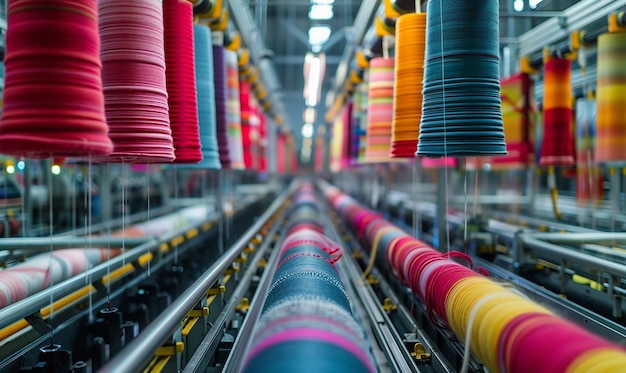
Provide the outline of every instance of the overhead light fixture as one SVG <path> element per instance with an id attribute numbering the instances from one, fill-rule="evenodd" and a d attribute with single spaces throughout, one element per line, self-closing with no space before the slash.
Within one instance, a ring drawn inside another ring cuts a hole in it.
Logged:
<path id="1" fill-rule="evenodd" d="M 314 131 L 313 124 L 311 123 L 306 123 L 302 126 L 301 133 L 303 137 L 303 138 L 308 139 L 312 138 Z"/>
<path id="2" fill-rule="evenodd" d="M 311 6 L 309 12 L 309 19 L 314 20 L 328 20 L 333 18 L 334 14 L 333 10 L 333 6 L 329 4 L 315 4 Z"/>
<path id="3" fill-rule="evenodd" d="M 310 107 L 308 108 L 306 108 L 303 114 L 303 121 L 306 123 L 314 123 L 316 118 L 316 112 L 314 108 Z"/>
<path id="4" fill-rule="evenodd" d="M 312 0 L 311 3 L 313 5 L 330 5 L 334 4 L 335 0 Z"/>
<path id="5" fill-rule="evenodd" d="M 319 26 L 314 26 L 309 29 L 308 34 L 309 40 L 309 44 L 313 46 L 317 45 L 320 46 L 327 42 L 330 37 L 332 31 L 329 26 L 321 25 L 317 25 Z"/>
<path id="6" fill-rule="evenodd" d="M 529 0 L 529 6 L 531 9 L 535 9 L 543 0 Z"/>
<path id="7" fill-rule="evenodd" d="M 304 97 L 307 107 L 315 107 L 319 102 L 321 94 L 322 83 L 324 78 L 325 68 L 325 55 L 323 54 L 315 55 L 308 52 L 305 58 L 304 71 L 305 84 Z"/>
<path id="8" fill-rule="evenodd" d="M 524 10 L 524 0 L 515 0 L 513 4 L 514 8 L 515 11 L 520 12 Z"/>

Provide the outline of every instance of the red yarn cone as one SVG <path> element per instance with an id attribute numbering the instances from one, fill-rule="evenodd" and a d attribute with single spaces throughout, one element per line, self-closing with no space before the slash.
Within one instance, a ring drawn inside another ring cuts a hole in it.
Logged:
<path id="1" fill-rule="evenodd" d="M 7 55 L 5 61 L 6 74 L 2 117 L 0 123 L 0 152 L 28 157 L 43 158 L 55 155 L 70 156 L 105 155 L 111 152 L 112 144 L 107 134 L 108 128 L 105 120 L 101 78 L 100 43 L 98 32 L 97 0 L 72 1 L 54 0 L 11 0 L 8 4 L 8 26 L 6 38 Z"/>

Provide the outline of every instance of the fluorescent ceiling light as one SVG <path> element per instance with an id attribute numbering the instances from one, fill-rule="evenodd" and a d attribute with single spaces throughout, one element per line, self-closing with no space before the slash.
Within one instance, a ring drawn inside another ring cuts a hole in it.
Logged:
<path id="1" fill-rule="evenodd" d="M 321 45 L 328 41 L 332 31 L 331 31 L 330 27 L 326 26 L 314 26 L 309 29 L 308 33 L 309 39 L 309 43 L 314 46 L 317 45 Z"/>
<path id="2" fill-rule="evenodd" d="M 314 108 L 310 107 L 306 109 L 305 110 L 303 116 L 303 121 L 306 123 L 314 123 L 316 118 L 316 112 Z"/>
<path id="3" fill-rule="evenodd" d="M 321 84 L 321 71 L 322 67 L 321 65 L 321 61 L 319 57 L 314 57 L 310 60 L 309 67 L 308 76 L 306 81 L 307 85 L 306 89 L 305 102 L 308 107 L 315 107 L 318 102 L 319 89 Z"/>
<path id="4" fill-rule="evenodd" d="M 309 123 L 305 123 L 302 127 L 301 131 L 303 138 L 308 139 L 312 138 L 314 131 L 313 124 Z"/>
<path id="5" fill-rule="evenodd" d="M 309 19 L 314 20 L 327 20 L 332 19 L 334 14 L 332 5 L 320 4 L 315 4 L 310 7 L 309 15 Z"/>
<path id="6" fill-rule="evenodd" d="M 515 0 L 513 4 L 514 8 L 515 11 L 520 12 L 524 10 L 524 0 Z"/>
<path id="7" fill-rule="evenodd" d="M 311 4 L 316 5 L 333 5 L 335 0 L 312 0 L 311 3 Z"/>
<path id="8" fill-rule="evenodd" d="M 529 0 L 529 5 L 531 9 L 535 9 L 543 0 Z"/>

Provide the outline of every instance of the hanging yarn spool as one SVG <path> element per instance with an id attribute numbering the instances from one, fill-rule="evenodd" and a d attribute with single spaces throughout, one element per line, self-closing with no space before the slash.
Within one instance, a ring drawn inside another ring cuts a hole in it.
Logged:
<path id="1" fill-rule="evenodd" d="M 367 117 L 367 84 L 361 83 L 356 85 L 353 97 L 352 115 L 351 113 L 352 122 L 350 126 L 350 150 L 349 148 L 350 165 L 353 166 L 357 165 L 362 161 L 365 154 L 365 148 Z"/>
<path id="2" fill-rule="evenodd" d="M 214 77 L 215 99 L 216 125 L 220 161 L 223 168 L 229 169 L 232 167 L 230 155 L 228 133 L 228 117 L 227 102 L 228 100 L 227 83 L 226 55 L 224 46 L 213 45 L 213 63 Z"/>
<path id="3" fill-rule="evenodd" d="M 365 162 L 366 151 L 367 147 L 367 118 L 368 96 L 368 83 L 366 82 L 358 84 L 355 90 L 354 101 L 354 107 L 357 107 L 356 112 L 358 127 L 353 129 L 357 144 L 357 158 L 356 163 L 360 164 Z"/>
<path id="4" fill-rule="evenodd" d="M 339 115 L 334 119 L 331 130 L 330 143 L 330 154 L 329 167 L 331 172 L 339 172 L 342 168 L 343 146 L 344 142 L 343 138 L 344 134 L 343 115 Z"/>
<path id="5" fill-rule="evenodd" d="M 239 87 L 239 77 L 237 61 L 237 53 L 226 49 L 225 53 L 226 57 L 227 79 L 227 109 L 229 154 L 232 161 L 232 169 L 245 169 L 243 150 L 242 133 L 240 98 Z"/>
<path id="6" fill-rule="evenodd" d="M 575 164 L 574 155 L 574 143 L 571 125 L 572 111 L 571 68 L 571 61 L 557 58 L 550 58 L 544 65 L 544 90 L 543 107 L 544 123 L 543 136 L 539 166 L 570 166 Z"/>
<path id="7" fill-rule="evenodd" d="M 576 193 L 578 203 L 584 203 L 590 201 L 598 202 L 602 200 L 603 192 L 601 170 L 597 168 L 595 160 L 596 144 L 596 128 L 597 106 L 595 100 L 585 99 L 580 99 L 576 101 L 576 150 L 577 154 L 576 159 L 577 178 Z"/>
<path id="8" fill-rule="evenodd" d="M 366 162 L 373 163 L 386 162 L 390 161 L 391 124 L 393 116 L 393 102 L 394 68 L 395 60 L 392 58 L 385 58 L 380 57 L 374 58 L 370 61 L 368 99 L 367 119 L 366 142 L 366 153 L 365 158 Z"/>
<path id="9" fill-rule="evenodd" d="M 163 11 L 161 3 L 151 0 L 137 0 L 131 8 L 126 0 L 103 0 L 99 3 L 99 26 L 101 41 L 102 76 L 106 116 L 109 127 L 109 133 L 114 145 L 114 150 L 104 161 L 126 161 L 134 163 L 159 162 L 171 162 L 175 159 L 168 110 L 165 69 Z"/>
<path id="10" fill-rule="evenodd" d="M 422 84 L 424 73 L 424 64 L 426 29 L 426 13 L 402 15 L 396 22 L 396 32 L 393 109 L 391 148 L 390 156 L 396 158 L 414 158 L 417 150 L 422 109 Z"/>
<path id="11" fill-rule="evenodd" d="M 192 5 L 189 1 L 181 0 L 164 0 L 163 5 L 164 19 L 166 75 L 170 123 L 175 151 L 175 163 L 196 163 L 202 160 L 201 146 L 199 136 L 194 54 L 193 21 L 193 12 Z"/>
<path id="12" fill-rule="evenodd" d="M 107 133 L 108 129 L 105 117 L 101 78 L 100 43 L 98 27 L 97 0 L 88 0 L 80 2 L 57 0 L 24 1 L 10 0 L 8 4 L 8 10 L 6 42 L 7 54 L 5 60 L 6 77 L 4 86 L 2 117 L 0 123 L 0 148 L 2 153 L 32 157 L 105 155 L 111 152 L 113 147 Z"/>
<path id="13" fill-rule="evenodd" d="M 598 39 L 597 88 L 597 103 L 598 107 L 597 124 L 597 131 L 596 162 L 605 163 L 626 162 L 626 115 L 624 115 L 624 107 L 626 107 L 626 32 L 602 34 Z"/>
<path id="14" fill-rule="evenodd" d="M 210 31 L 208 27 L 199 25 L 194 25 L 194 49 L 196 72 L 196 83 L 198 106 L 199 130 L 202 149 L 203 160 L 195 167 L 209 169 L 220 169 L 221 165 L 219 157 L 216 129 L 215 96 L 213 70 L 213 56 Z"/>
<path id="15" fill-rule="evenodd" d="M 239 85 L 240 89 L 239 94 L 241 113 L 241 122 L 242 140 L 244 164 L 246 169 L 250 169 L 253 167 L 252 156 L 251 120 L 252 110 L 250 100 L 251 100 L 250 93 L 250 86 L 247 80 L 240 80 Z"/>
<path id="16" fill-rule="evenodd" d="M 430 157 L 453 156 L 477 156 L 506 154 L 500 103 L 499 62 L 498 0 L 430 0 L 427 9 L 427 25 L 422 115 L 417 155 Z"/>
<path id="17" fill-rule="evenodd" d="M 501 82 L 501 96 L 504 131 L 506 139 L 507 155 L 491 157 L 490 162 L 492 169 L 502 169 L 523 168 L 528 164 L 533 153 L 532 143 L 530 141 L 530 133 L 532 120 L 533 110 L 532 81 L 527 74 L 517 74 L 506 79 Z"/>

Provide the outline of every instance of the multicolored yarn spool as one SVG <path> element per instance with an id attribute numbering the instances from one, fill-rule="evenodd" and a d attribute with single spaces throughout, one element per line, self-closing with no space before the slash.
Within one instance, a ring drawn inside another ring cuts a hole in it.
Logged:
<path id="1" fill-rule="evenodd" d="M 164 21 L 166 74 L 170 123 L 175 151 L 175 163 L 197 163 L 202 160 L 201 145 L 199 136 L 197 98 L 196 90 L 195 73 L 193 26 L 193 5 L 187 0 L 163 0 Z"/>
<path id="2" fill-rule="evenodd" d="M 497 0 L 430 0 L 427 7 L 427 25 L 423 98 L 420 132 L 417 155 L 430 157 L 502 155 L 506 154 L 500 100 L 499 67 L 499 16 Z"/>
<path id="3" fill-rule="evenodd" d="M 6 77 L 4 86 L 2 117 L 0 123 L 0 148 L 3 153 L 32 157 L 105 155 L 113 150 L 112 142 L 107 135 L 108 129 L 105 117 L 101 75 L 100 40 L 98 33 L 97 0 L 86 0 L 81 2 L 62 0 L 9 0 L 8 8 L 6 43 L 7 53 L 5 60 Z"/>
<path id="4" fill-rule="evenodd" d="M 531 372 L 551 373 L 556 372 L 609 372 L 618 371 L 626 365 L 626 349 L 622 346 L 603 339 L 576 325 L 562 319 L 509 288 L 496 283 L 470 269 L 473 265 L 470 258 L 464 254 L 456 252 L 442 254 L 407 234 L 332 186 L 324 183 L 322 190 L 335 209 L 356 231 L 365 233 L 360 236 L 372 245 L 372 255 L 404 284 L 408 285 L 424 303 L 433 322 L 440 326 L 449 328 L 463 341 L 468 343 L 473 353 L 492 372 L 524 373 Z M 465 267 L 449 259 L 449 255 L 465 261 L 470 268 Z"/>
<path id="5" fill-rule="evenodd" d="M 227 84 L 226 51 L 223 46 L 213 45 L 213 64 L 214 78 L 215 100 L 216 123 L 216 127 L 220 160 L 222 168 L 228 169 L 232 168 L 232 161 L 230 155 L 228 132 L 228 114 L 227 103 L 228 99 Z"/>
<path id="6" fill-rule="evenodd" d="M 323 235 L 323 226 L 317 221 L 320 212 L 316 204 L 315 192 L 312 186 L 307 184 L 294 195 L 294 206 L 291 212 L 289 233 L 280 247 L 278 262 L 244 367 L 242 372 L 260 372 L 287 373 L 295 370 L 307 372 L 374 372 L 374 368 L 368 355 L 361 330 L 351 313 L 350 304 L 334 264 L 341 257 L 341 251 L 335 243 Z"/>
<path id="7" fill-rule="evenodd" d="M 577 203 L 582 204 L 588 202 L 600 202 L 603 198 L 603 181 L 601 169 L 595 163 L 596 141 L 597 106 L 595 100 L 587 99 L 577 99 L 576 104 L 576 160 L 577 180 L 576 191 Z"/>
<path id="8" fill-rule="evenodd" d="M 193 166 L 198 168 L 209 169 L 221 169 L 221 165 L 219 157 L 216 129 L 215 97 L 213 67 L 213 56 L 210 31 L 208 27 L 201 25 L 194 25 L 194 46 L 196 85 L 197 92 L 199 127 L 200 139 L 202 148 L 203 160 L 199 163 Z"/>
<path id="9" fill-rule="evenodd" d="M 598 39 L 597 86 L 597 103 L 598 107 L 597 126 L 597 144 L 595 152 L 596 163 L 622 163 L 626 161 L 626 146 L 624 146 L 626 138 L 626 116 L 623 111 L 626 106 L 626 32 L 602 34 Z"/>
<path id="10" fill-rule="evenodd" d="M 244 164 L 246 169 L 250 169 L 253 167 L 252 154 L 251 122 L 252 113 L 250 89 L 250 85 L 248 81 L 239 79 L 239 97 L 241 112 L 241 120 L 242 140 Z"/>
<path id="11" fill-rule="evenodd" d="M 424 71 L 424 65 L 426 30 L 426 13 L 414 13 L 401 16 L 396 23 L 395 65 L 394 74 L 394 89 L 392 131 L 390 156 L 394 158 L 414 158 L 417 150 L 422 109 L 422 95 Z"/>
<path id="12" fill-rule="evenodd" d="M 227 105 L 228 133 L 229 151 L 233 169 L 245 169 L 243 150 L 241 123 L 241 114 L 239 86 L 238 57 L 236 52 L 228 50 L 225 50 L 227 74 Z"/>
<path id="13" fill-rule="evenodd" d="M 535 104 L 534 106 L 533 86 L 532 81 L 527 74 L 517 74 L 501 81 L 501 96 L 504 131 L 506 140 L 507 155 L 490 157 L 489 161 L 491 165 L 492 169 L 517 169 L 525 167 L 531 162 L 534 151 L 530 131 L 531 131 Z"/>
<path id="14" fill-rule="evenodd" d="M 352 118 L 352 122 L 350 126 L 350 152 L 349 156 L 350 160 L 350 165 L 353 166 L 363 162 L 365 158 L 366 146 L 367 108 L 368 96 L 366 82 L 356 85 L 353 97 Z"/>
<path id="15" fill-rule="evenodd" d="M 109 133 L 114 145 L 114 150 L 108 157 L 99 161 L 124 161 L 132 163 L 163 162 L 172 162 L 175 158 L 168 109 L 164 48 L 164 25 L 162 3 L 151 0 L 134 0 L 132 8 L 125 0 L 102 0 L 98 2 L 99 8 L 99 28 L 101 40 L 102 80 L 105 99 L 105 111 L 109 129 Z"/>
<path id="16" fill-rule="evenodd" d="M 571 166 L 575 164 L 574 153 L 574 143 L 571 123 L 573 102 L 571 84 L 571 60 L 551 58 L 544 63 L 544 88 L 543 107 L 544 125 L 541 152 L 539 160 L 539 166 Z"/>
<path id="17" fill-rule="evenodd" d="M 393 100 L 394 72 L 395 58 L 388 58 L 378 57 L 370 60 L 368 96 L 367 126 L 366 135 L 366 147 L 365 162 L 370 163 L 382 163 L 390 161 L 391 125 L 393 117 Z"/>
<path id="18" fill-rule="evenodd" d="M 356 122 L 358 122 L 358 128 L 353 129 L 354 136 L 357 137 L 356 141 L 358 142 L 357 149 L 357 159 L 356 163 L 361 164 L 365 162 L 367 143 L 367 126 L 368 88 L 368 84 L 364 82 L 355 87 L 354 102 L 354 107 L 359 109 L 354 109 L 356 112 Z"/>

